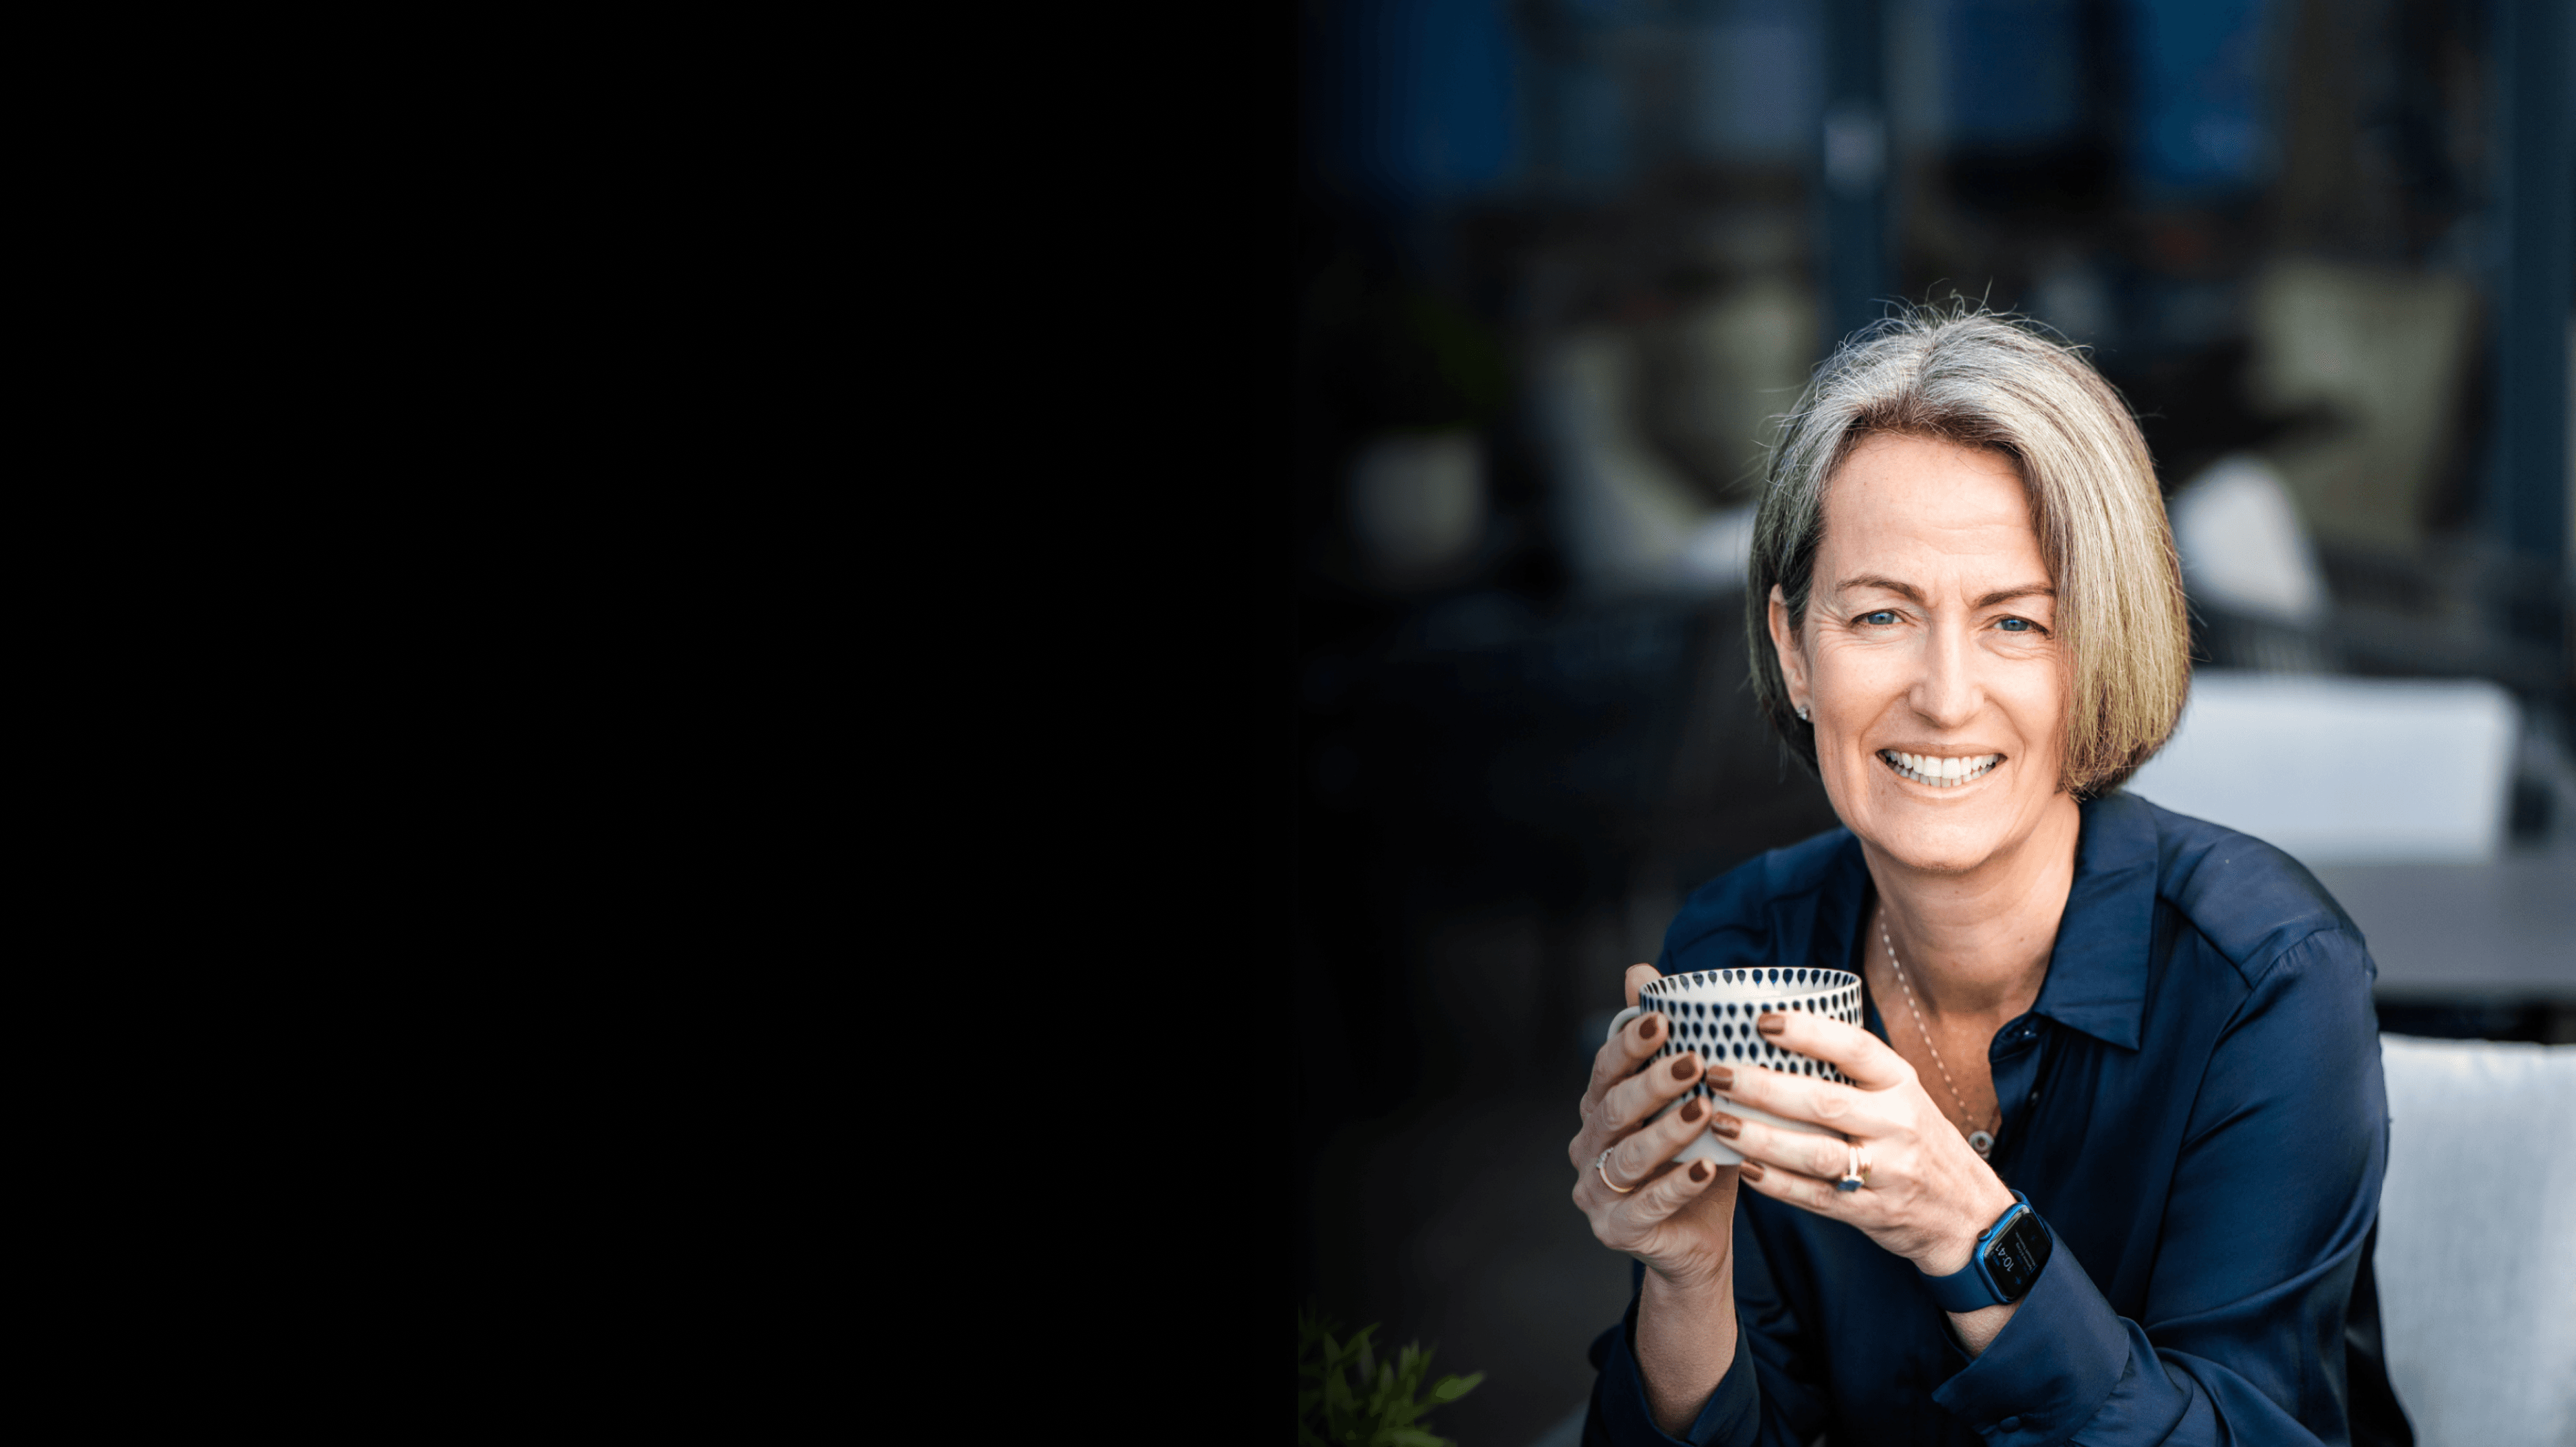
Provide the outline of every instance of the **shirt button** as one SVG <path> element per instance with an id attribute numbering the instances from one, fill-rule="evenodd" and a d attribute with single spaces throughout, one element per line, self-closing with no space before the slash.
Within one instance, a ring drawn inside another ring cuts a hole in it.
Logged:
<path id="1" fill-rule="evenodd" d="M 2005 1417 L 1998 1422 L 1998 1429 L 2006 1433 L 2017 1431 L 2020 1426 L 2020 1418 L 2016 1415 Z"/>

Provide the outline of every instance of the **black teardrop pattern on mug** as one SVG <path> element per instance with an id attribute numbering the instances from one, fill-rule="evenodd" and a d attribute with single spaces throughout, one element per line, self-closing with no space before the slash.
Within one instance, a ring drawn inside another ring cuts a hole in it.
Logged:
<path id="1" fill-rule="evenodd" d="M 1848 1083 L 1848 1077 L 1832 1064 L 1808 1058 L 1758 1038 L 1751 1022 L 1761 1014 L 1797 1011 L 1832 1018 L 1856 1027 L 1864 1024 L 1858 980 L 1847 973 L 1800 967 L 1705 971 L 1682 977 L 1664 977 L 1641 990 L 1641 1002 L 1664 1013 L 1675 1023 L 1657 1057 L 1671 1057 L 1700 1050 L 1713 1060 L 1737 1059 L 1763 1062 L 1784 1072 Z M 1677 997 L 1689 986 L 1710 982 L 1829 986 L 1831 992 L 1794 999 L 1746 1002 L 1689 1000 Z M 1693 1093 L 1715 1098 L 1702 1087 L 1694 1087 Z"/>

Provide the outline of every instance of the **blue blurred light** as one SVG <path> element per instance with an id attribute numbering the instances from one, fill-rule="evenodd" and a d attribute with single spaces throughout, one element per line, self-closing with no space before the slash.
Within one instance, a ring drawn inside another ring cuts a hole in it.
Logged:
<path id="1" fill-rule="evenodd" d="M 1820 48 L 1815 15 L 1810 11 L 1786 7 L 1745 5 L 1703 30 L 1698 38 L 1700 85 L 1692 142 L 1701 153 L 1735 160 L 1798 161 L 1812 143 L 1820 101 Z"/>
<path id="2" fill-rule="evenodd" d="M 1323 7 L 1310 38 L 1309 142 L 1321 173 L 1358 200 L 1401 208 L 1474 195 L 1512 176 L 1516 165 L 1514 41 L 1499 0 L 1334 0 Z"/>
<path id="3" fill-rule="evenodd" d="M 2266 0 L 2121 0 L 2122 38 L 2130 84 L 2129 162 L 2133 175 L 2151 191 L 2229 190 L 2261 183 L 2273 168 L 2272 120 L 2265 102 L 2275 6 Z"/>
<path id="4" fill-rule="evenodd" d="M 1946 26 L 1948 126 L 1953 143 L 1982 150 L 2042 150 L 2077 137 L 2085 124 L 2083 8 L 2079 0 L 1951 0 Z"/>

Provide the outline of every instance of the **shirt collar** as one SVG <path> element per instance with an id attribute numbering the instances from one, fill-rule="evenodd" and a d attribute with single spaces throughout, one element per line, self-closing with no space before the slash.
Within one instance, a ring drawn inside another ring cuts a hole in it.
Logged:
<path id="1" fill-rule="evenodd" d="M 2081 822 L 2074 875 L 2047 972 L 2032 1012 L 2111 1044 L 2135 1051 L 2140 1047 L 2159 860 L 2157 829 L 2147 807 L 2123 793 L 2080 803 Z M 1857 969 L 1861 944 L 1856 937 L 1871 894 L 1865 859 L 1855 837 L 1827 878 L 1818 911 L 1821 937 L 1816 941 L 1818 961 L 1851 961 L 1842 967 Z"/>
<path id="2" fill-rule="evenodd" d="M 2149 969 L 2159 857 L 2157 829 L 2147 806 L 2123 793 L 2081 803 L 2081 823 L 2074 877 L 2035 1013 L 2125 1049 L 2138 1050 Z"/>

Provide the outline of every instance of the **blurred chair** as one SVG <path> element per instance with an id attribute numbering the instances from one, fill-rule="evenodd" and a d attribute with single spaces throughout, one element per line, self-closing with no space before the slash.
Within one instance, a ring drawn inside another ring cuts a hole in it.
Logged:
<path id="1" fill-rule="evenodd" d="M 2165 807 L 2254 835 L 2311 865 L 2359 861 L 2464 862 L 2494 859 L 2502 849 L 2520 713 L 2508 691 L 2482 680 L 2399 680 L 2255 674 L 2203 668 L 2194 679 L 2191 701 L 2171 743 L 2132 778 L 2130 790 Z"/>
<path id="2" fill-rule="evenodd" d="M 2168 506 L 2176 545 L 2209 652 L 2221 665 L 2273 672 L 2326 673 L 2332 661 L 2321 637 L 2332 604 L 2313 544 L 2277 468 L 2260 457 L 2236 453 L 2211 466 L 2176 493 Z"/>
<path id="3" fill-rule="evenodd" d="M 1487 531 L 1486 466 L 1480 441 L 1472 432 L 1395 433 L 1379 437 L 1363 448 L 1354 460 L 1348 482 L 1347 506 L 1354 536 L 1373 580 L 1398 587 L 1438 582 L 1476 552 Z"/>
<path id="4" fill-rule="evenodd" d="M 1712 509 L 1690 477 L 1663 455 L 1638 424 L 1639 362 L 1634 338 L 1606 330 L 1577 334 L 1555 345 L 1537 370 L 1535 427 L 1549 470 L 1559 537 L 1581 593 L 1595 599 L 1643 595 L 1703 594 L 1740 585 L 1751 535 L 1752 507 Z"/>
<path id="5" fill-rule="evenodd" d="M 2178 492 L 2170 504 L 2172 527 L 2193 598 L 2298 627 L 2313 627 L 2324 619 L 2329 605 L 2326 585 L 2307 532 L 2276 469 L 2258 457 L 2238 453 L 2212 466 Z"/>
<path id="6" fill-rule="evenodd" d="M 2423 1447 L 2561 1447 L 2576 1440 L 2576 1047 L 2390 1037 L 2381 1039 L 2392 1123 L 2375 1263 L 2384 1348 L 2393 1386 Z"/>
<path id="7" fill-rule="evenodd" d="M 2280 417 L 2314 409 L 2337 419 L 2337 425 L 2294 433 L 2267 449 L 2298 512 L 2325 540 L 2406 551 L 2420 542 L 2427 500 L 2459 442 L 2459 415 L 2477 345 L 2478 296 L 2467 275 L 2443 270 L 2416 272 L 2285 258 L 2263 268 L 2248 297 L 2248 320 L 2254 344 L 2247 388 L 2258 407 Z"/>

